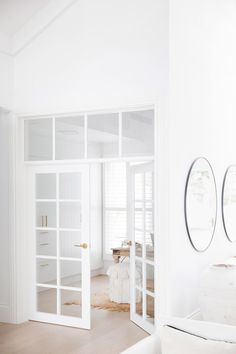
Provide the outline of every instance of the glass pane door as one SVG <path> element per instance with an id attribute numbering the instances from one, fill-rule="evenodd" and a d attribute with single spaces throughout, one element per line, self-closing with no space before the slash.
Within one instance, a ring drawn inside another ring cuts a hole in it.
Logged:
<path id="1" fill-rule="evenodd" d="M 130 196 L 131 216 L 131 227 L 130 231 L 132 236 L 131 259 L 131 320 L 150 333 L 153 332 L 155 320 L 155 271 L 154 236 L 154 224 L 153 220 L 154 216 L 153 195 L 153 164 L 151 163 L 131 167 L 131 192 Z"/>
<path id="2" fill-rule="evenodd" d="M 31 319 L 40 321 L 84 328 L 90 328 L 90 275 L 89 252 L 89 206 L 88 202 L 89 198 L 88 171 L 87 166 L 70 170 L 66 167 L 48 171 L 48 167 L 39 167 L 32 175 L 34 190 L 33 208 L 35 212 L 34 230 L 35 242 L 31 250 L 32 254 L 32 264 L 35 270 L 32 291 L 32 311 Z"/>

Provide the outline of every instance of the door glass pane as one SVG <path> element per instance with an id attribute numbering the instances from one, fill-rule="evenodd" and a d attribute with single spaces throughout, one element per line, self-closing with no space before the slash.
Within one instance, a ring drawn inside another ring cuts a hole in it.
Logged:
<path id="1" fill-rule="evenodd" d="M 79 229 L 81 226 L 81 204 L 77 202 L 60 202 L 60 228 Z"/>
<path id="2" fill-rule="evenodd" d="M 147 321 L 151 323 L 154 323 L 154 297 L 150 296 L 151 295 L 146 295 L 146 299 L 147 313 Z"/>
<path id="3" fill-rule="evenodd" d="M 48 256 L 56 256 L 57 252 L 57 241 L 56 232 L 54 231 L 38 231 L 36 232 L 37 236 L 37 255 Z"/>
<path id="4" fill-rule="evenodd" d="M 51 313 L 56 314 L 57 312 L 57 290 L 55 289 L 43 287 L 37 287 L 37 311 L 40 312 Z"/>
<path id="5" fill-rule="evenodd" d="M 138 260 L 136 260 L 135 263 L 135 279 L 136 285 L 138 288 L 142 288 L 143 271 L 142 266 L 142 262 Z"/>
<path id="6" fill-rule="evenodd" d="M 61 314 L 65 316 L 82 317 L 82 296 L 80 291 L 75 291 L 60 289 L 61 295 Z"/>
<path id="7" fill-rule="evenodd" d="M 88 116 L 88 158 L 114 157 L 118 157 L 119 153 L 119 117 L 118 113 L 113 113 L 109 114 L 104 114 L 92 115 Z"/>
<path id="8" fill-rule="evenodd" d="M 154 154 L 154 110 L 145 110 L 147 111 L 142 111 L 126 112 L 122 114 L 122 146 L 123 156 L 146 156 Z"/>
<path id="9" fill-rule="evenodd" d="M 82 286 L 82 265 L 80 261 L 61 260 L 60 262 L 61 270 L 61 286 L 65 286 L 81 288 Z"/>
<path id="10" fill-rule="evenodd" d="M 152 210 L 147 210 L 146 208 L 145 217 L 145 227 L 146 231 L 152 232 L 153 228 L 153 215 Z"/>
<path id="11" fill-rule="evenodd" d="M 36 205 L 36 226 L 39 227 L 47 227 L 51 228 L 56 227 L 56 203 L 54 202 L 37 202 Z"/>
<path id="12" fill-rule="evenodd" d="M 135 197 L 135 201 L 140 201 L 140 200 L 142 201 L 144 197 L 143 184 L 143 174 L 139 173 L 138 173 L 136 174 L 135 175 L 135 184 L 134 188 L 135 187 L 134 191 Z"/>
<path id="13" fill-rule="evenodd" d="M 136 298 L 135 311 L 138 315 L 142 316 L 143 314 L 143 308 L 142 293 L 139 289 L 136 289 L 135 294 L 136 292 Z"/>
<path id="14" fill-rule="evenodd" d="M 36 177 L 36 199 L 56 199 L 56 175 L 54 174 L 37 174 Z"/>
<path id="15" fill-rule="evenodd" d="M 59 177 L 59 199 L 73 199 L 80 200 L 81 196 L 81 174 L 79 173 L 61 173 Z"/>
<path id="16" fill-rule="evenodd" d="M 37 283 L 41 284 L 45 284 L 56 285 L 57 283 L 57 265 L 56 260 L 48 259 L 37 259 Z"/>
<path id="17" fill-rule="evenodd" d="M 84 157 L 84 116 L 78 116 L 76 117 L 70 117 L 56 118 L 55 123 L 55 152 L 57 160 L 68 159 L 79 159 Z"/>
<path id="18" fill-rule="evenodd" d="M 154 292 L 154 266 L 149 264 L 146 264 L 146 289 L 151 292 Z"/>
<path id="19" fill-rule="evenodd" d="M 145 235 L 146 252 L 146 259 L 152 261 L 154 261 L 154 234 L 149 232 L 148 231 Z"/>
<path id="20" fill-rule="evenodd" d="M 46 119 L 41 119 L 25 120 L 24 125 L 24 153 L 26 161 L 30 161 L 51 160 L 52 158 L 52 121 L 51 117 Z"/>
<path id="21" fill-rule="evenodd" d="M 135 239 L 135 251 L 137 256 L 142 257 L 143 253 L 143 212 L 140 208 L 135 210 L 135 216 L 134 214 L 135 221 L 134 219 L 135 227 L 134 233 Z"/>
<path id="22" fill-rule="evenodd" d="M 153 198 L 153 185 L 152 176 L 152 172 L 148 172 L 146 173 L 145 174 L 145 199 L 148 200 L 152 200 Z"/>
<path id="23" fill-rule="evenodd" d="M 81 243 L 81 233 L 76 231 L 70 231 L 72 232 L 65 231 L 61 231 L 60 234 L 60 253 L 61 257 L 81 258 L 81 248 L 77 246 Z"/>
<path id="24" fill-rule="evenodd" d="M 135 230 L 135 253 L 137 257 L 142 257 L 143 253 L 143 244 L 142 246 L 143 240 L 143 232 L 139 230 Z"/>

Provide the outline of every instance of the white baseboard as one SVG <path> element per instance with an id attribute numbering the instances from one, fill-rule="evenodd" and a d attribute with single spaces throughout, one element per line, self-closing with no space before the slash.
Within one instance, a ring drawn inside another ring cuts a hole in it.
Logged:
<path id="1" fill-rule="evenodd" d="M 99 268 L 99 269 L 92 270 L 91 273 L 91 277 L 93 277 L 103 274 L 105 274 L 103 268 Z"/>
<path id="2" fill-rule="evenodd" d="M 9 306 L 4 304 L 0 304 L 0 322 L 5 322 L 9 323 L 11 322 L 10 315 L 10 310 Z"/>
<path id="3" fill-rule="evenodd" d="M 198 309 L 194 311 L 185 318 L 189 319 L 196 320 L 201 320 L 201 318 L 200 309 Z"/>

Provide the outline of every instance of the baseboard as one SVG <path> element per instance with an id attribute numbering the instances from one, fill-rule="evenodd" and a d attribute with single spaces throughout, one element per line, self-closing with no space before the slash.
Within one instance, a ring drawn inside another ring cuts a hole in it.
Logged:
<path id="1" fill-rule="evenodd" d="M 5 322 L 9 323 L 11 322 L 10 319 L 10 310 L 9 306 L 4 304 L 0 304 L 0 322 Z"/>
<path id="2" fill-rule="evenodd" d="M 200 309 L 198 309 L 196 310 L 187 316 L 186 315 L 186 319 L 198 320 L 202 320 L 201 319 Z"/>
<path id="3" fill-rule="evenodd" d="M 101 275 L 105 274 L 103 268 L 101 268 L 97 269 L 91 270 L 91 277 L 93 277 L 103 274 Z"/>

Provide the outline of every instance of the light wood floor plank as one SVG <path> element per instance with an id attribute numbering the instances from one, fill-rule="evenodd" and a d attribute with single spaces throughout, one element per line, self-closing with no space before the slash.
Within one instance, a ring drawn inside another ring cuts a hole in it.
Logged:
<path id="1" fill-rule="evenodd" d="M 30 321 L 20 325 L 2 324 L 0 327 L 0 354 L 118 354 L 125 349 L 146 337 L 148 334 L 138 327 L 129 320 L 129 313 L 121 312 L 113 312 L 105 310 L 91 309 L 92 328 L 90 331 Z M 92 280 L 92 291 L 99 292 L 107 289 L 107 284 L 102 282 L 105 280 L 101 277 Z"/>

